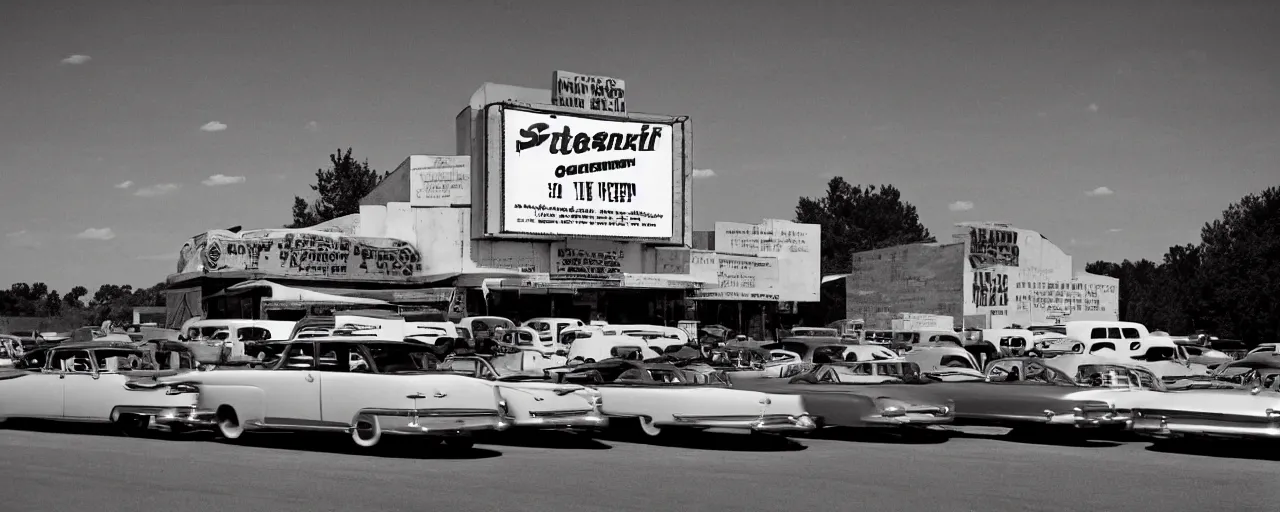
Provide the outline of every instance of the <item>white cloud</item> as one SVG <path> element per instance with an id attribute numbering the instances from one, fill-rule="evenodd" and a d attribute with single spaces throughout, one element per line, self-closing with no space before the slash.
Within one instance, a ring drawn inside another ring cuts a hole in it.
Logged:
<path id="1" fill-rule="evenodd" d="M 114 239 L 116 235 L 111 228 L 88 228 L 74 237 L 76 238 L 86 240 L 95 240 L 104 241 Z"/>
<path id="2" fill-rule="evenodd" d="M 118 189 L 127 189 L 132 187 L 134 183 L 130 180 L 126 180 L 126 181 L 116 184 L 114 187 Z"/>
<path id="3" fill-rule="evenodd" d="M 223 131 L 227 129 L 227 125 L 223 123 L 216 121 L 211 121 L 200 127 L 201 131 L 210 132 L 218 132 Z"/>
<path id="4" fill-rule="evenodd" d="M 717 175 L 715 171 L 711 169 L 694 169 L 692 175 L 693 179 L 705 179 L 714 177 Z"/>
<path id="5" fill-rule="evenodd" d="M 318 123 L 315 121 L 311 121 L 306 124 L 304 128 L 308 131 L 313 132 L 317 132 L 319 129 Z"/>
<path id="6" fill-rule="evenodd" d="M 1108 229 L 1108 233 L 1119 233 L 1123 231 L 1123 229 L 1119 228 L 1110 228 L 1112 229 Z"/>
<path id="7" fill-rule="evenodd" d="M 1097 112 L 1099 111 L 1099 107 L 1096 103 L 1092 103 L 1087 107 L 1090 112 Z"/>
<path id="8" fill-rule="evenodd" d="M 223 186 L 227 185 L 240 184 L 246 182 L 246 177 L 242 176 L 228 176 L 221 174 L 215 174 L 202 181 L 202 184 L 206 186 Z"/>
<path id="9" fill-rule="evenodd" d="M 78 54 L 74 54 L 63 59 L 60 61 L 64 64 L 73 65 L 78 65 L 86 63 L 92 60 L 90 56 Z"/>
<path id="10" fill-rule="evenodd" d="M 7 233 L 5 236 L 9 238 L 14 238 L 24 236 L 28 233 L 25 229 L 13 232 Z"/>
<path id="11" fill-rule="evenodd" d="M 949 210 L 955 212 L 959 212 L 972 210 L 974 207 L 974 203 L 970 201 L 956 201 L 948 205 Z"/>
<path id="12" fill-rule="evenodd" d="M 1090 191 L 1086 191 L 1086 195 L 1091 196 L 1106 196 L 1113 195 L 1114 191 L 1109 188 L 1105 186 L 1100 186 Z"/>
<path id="13" fill-rule="evenodd" d="M 164 195 L 175 191 L 179 189 L 180 185 L 172 183 L 164 183 L 141 188 L 136 191 L 133 195 L 140 197 L 154 197 Z"/>

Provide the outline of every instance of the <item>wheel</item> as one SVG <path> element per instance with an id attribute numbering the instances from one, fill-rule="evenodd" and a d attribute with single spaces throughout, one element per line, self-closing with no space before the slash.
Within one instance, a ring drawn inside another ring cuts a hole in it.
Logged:
<path id="1" fill-rule="evenodd" d="M 216 420 L 219 432 L 225 439 L 234 440 L 240 438 L 244 432 L 244 428 L 240 423 L 237 415 L 232 407 L 223 405 L 216 412 Z"/>
<path id="2" fill-rule="evenodd" d="M 377 445 L 381 438 L 382 434 L 379 421 L 376 416 L 368 414 L 362 414 L 357 417 L 352 433 L 352 438 L 356 445 L 365 448 L 369 448 Z"/>
<path id="3" fill-rule="evenodd" d="M 131 414 L 125 414 L 118 417 L 114 422 L 116 426 L 122 434 L 128 437 L 145 437 L 149 432 L 148 428 L 150 424 L 151 418 L 147 416 Z"/>
<path id="4" fill-rule="evenodd" d="M 467 437 L 451 437 L 444 440 L 445 445 L 450 449 L 461 450 L 465 450 L 473 448 L 475 443 L 473 438 Z"/>

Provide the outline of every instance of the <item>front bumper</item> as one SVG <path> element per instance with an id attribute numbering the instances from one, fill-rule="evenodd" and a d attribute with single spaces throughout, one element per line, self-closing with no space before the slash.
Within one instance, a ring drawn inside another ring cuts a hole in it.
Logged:
<path id="1" fill-rule="evenodd" d="M 1199 414 L 1177 411 L 1134 411 L 1130 429 L 1136 433 L 1157 437 L 1214 437 L 1237 438 L 1280 439 L 1280 421 L 1269 421 L 1256 417 L 1234 417 L 1225 415 Z"/>
<path id="2" fill-rule="evenodd" d="M 164 407 L 160 406 L 122 406 L 115 409 L 115 416 L 129 415 L 146 416 L 150 418 L 149 428 L 156 430 L 167 431 L 182 429 L 189 430 L 212 429 L 216 424 L 215 414 L 211 411 L 205 411 L 193 406 Z"/>
<path id="3" fill-rule="evenodd" d="M 954 408 L 947 406 L 929 406 L 925 407 L 912 407 L 904 409 L 882 410 L 874 415 L 864 417 L 862 421 L 871 426 L 883 426 L 887 427 L 900 426 L 924 426 L 950 424 L 954 422 Z"/>
<path id="4" fill-rule="evenodd" d="M 431 435 L 448 436 L 463 435 L 478 431 L 504 431 L 512 425 L 511 419 L 497 410 L 477 409 L 368 409 L 360 412 L 377 417 L 383 433 L 402 435 Z"/>
<path id="5" fill-rule="evenodd" d="M 574 411 L 530 411 L 527 417 L 516 418 L 511 421 L 515 427 L 542 429 L 574 429 L 595 430 L 602 429 L 608 426 L 608 418 L 597 411 L 593 410 L 578 410 Z"/>
<path id="6" fill-rule="evenodd" d="M 675 414 L 673 418 L 677 426 L 684 426 L 708 428 L 745 429 L 760 432 L 804 432 L 811 431 L 817 428 L 817 423 L 809 414 L 792 415 L 780 414 L 745 416 L 704 416 Z"/>

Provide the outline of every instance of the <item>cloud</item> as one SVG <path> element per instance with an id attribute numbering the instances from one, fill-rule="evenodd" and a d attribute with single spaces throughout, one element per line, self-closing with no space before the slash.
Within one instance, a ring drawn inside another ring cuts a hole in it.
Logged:
<path id="1" fill-rule="evenodd" d="M 1114 191 L 1109 188 L 1105 186 L 1101 186 L 1096 188 L 1091 191 L 1087 191 L 1085 195 L 1092 196 L 1106 196 L 1113 195 Z"/>
<path id="2" fill-rule="evenodd" d="M 310 121 L 303 127 L 308 131 L 313 132 L 317 132 L 319 129 L 318 123 L 315 121 Z"/>
<path id="3" fill-rule="evenodd" d="M 167 194 L 175 191 L 179 189 L 180 185 L 172 183 L 164 183 L 141 188 L 136 191 L 133 195 L 140 197 L 155 197 Z"/>
<path id="4" fill-rule="evenodd" d="M 149 255 L 139 256 L 135 259 L 146 261 L 176 261 L 179 256 L 177 252 L 171 252 L 169 253 L 165 253 Z"/>
<path id="5" fill-rule="evenodd" d="M 126 181 L 116 184 L 114 187 L 118 189 L 127 189 L 132 187 L 134 183 L 130 180 L 126 180 Z"/>
<path id="6" fill-rule="evenodd" d="M 206 186 L 222 186 L 245 183 L 247 177 L 241 176 L 228 176 L 221 174 L 215 174 L 202 181 L 202 184 Z"/>
<path id="7" fill-rule="evenodd" d="M 956 201 L 948 205 L 949 210 L 955 212 L 959 212 L 972 210 L 974 207 L 974 203 L 970 201 Z"/>
<path id="8" fill-rule="evenodd" d="M 1112 228 L 1107 230 L 1109 234 L 1110 233 L 1119 233 L 1123 231 L 1123 229 L 1119 228 Z"/>
<path id="9" fill-rule="evenodd" d="M 61 61 L 62 64 L 73 65 L 80 65 L 88 62 L 92 59 L 90 56 L 78 54 L 74 54 L 63 59 Z"/>
<path id="10" fill-rule="evenodd" d="M 1090 112 L 1097 112 L 1099 111 L 1099 107 L 1096 103 L 1092 103 L 1087 107 Z"/>
<path id="11" fill-rule="evenodd" d="M 85 240 L 95 240 L 104 241 L 114 239 L 116 235 L 111 228 L 89 228 L 84 231 L 76 235 L 75 238 Z"/>
<path id="12" fill-rule="evenodd" d="M 223 131 L 227 129 L 227 125 L 223 123 L 216 121 L 210 121 L 202 126 L 199 130 L 206 132 L 218 132 Z"/>
<path id="13" fill-rule="evenodd" d="M 10 246 L 23 248 L 36 248 L 41 246 L 41 243 L 37 240 L 26 229 L 5 234 L 5 238 Z"/>
<path id="14" fill-rule="evenodd" d="M 716 172 L 711 169 L 694 169 L 692 175 L 693 179 L 704 179 L 716 177 Z"/>

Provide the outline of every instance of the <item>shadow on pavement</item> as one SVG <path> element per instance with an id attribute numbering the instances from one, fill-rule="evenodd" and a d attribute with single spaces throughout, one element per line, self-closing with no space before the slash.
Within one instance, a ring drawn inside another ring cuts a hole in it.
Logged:
<path id="1" fill-rule="evenodd" d="M 1269 461 L 1280 461 L 1280 443 L 1274 442 L 1261 442 L 1256 440 L 1198 439 L 1162 439 L 1154 440 L 1145 450 L 1154 452 L 1212 457 Z"/>
<path id="2" fill-rule="evenodd" d="M 0 429 L 61 434 L 127 438 L 131 437 L 147 439 L 179 441 L 189 441 L 206 440 L 214 438 L 212 432 L 189 432 L 180 434 L 157 431 L 149 431 L 145 435 L 135 436 L 127 436 L 116 426 L 109 424 L 50 421 L 31 419 L 10 419 L 0 424 Z"/>
<path id="3" fill-rule="evenodd" d="M 607 440 L 655 446 L 712 451 L 763 452 L 777 452 L 802 451 L 808 447 L 789 438 L 778 435 L 731 432 L 705 431 L 684 431 L 676 429 L 669 429 L 656 436 L 617 431 L 607 431 L 598 437 Z"/>
<path id="4" fill-rule="evenodd" d="M 922 429 L 870 428 L 835 427 L 827 427 L 803 436 L 805 438 L 862 443 L 912 445 L 935 444 L 946 443 L 954 434 L 946 431 Z"/>
<path id="5" fill-rule="evenodd" d="M 480 448 L 458 448 L 431 442 L 428 438 L 407 436 L 385 436 L 379 444 L 371 448 L 362 448 L 355 445 L 347 435 L 334 434 L 294 433 L 260 433 L 247 433 L 236 440 L 218 439 L 225 444 L 257 448 L 291 450 L 346 455 L 409 459 L 451 459 L 455 460 L 482 459 L 502 456 L 501 452 Z"/>
<path id="6" fill-rule="evenodd" d="M 960 438 L 997 440 L 1022 444 L 1085 448 L 1111 448 L 1120 446 L 1124 443 L 1114 439 L 1117 433 L 1075 429 L 1070 427 L 1054 428 L 1024 428 L 1014 429 L 1002 435 L 986 435 L 955 431 L 951 432 L 953 437 Z"/>
<path id="7" fill-rule="evenodd" d="M 513 431 L 509 430 L 501 433 L 484 433 L 476 435 L 475 439 L 478 444 L 503 446 L 556 449 L 597 450 L 607 450 L 613 447 L 592 438 L 590 434 L 559 431 Z"/>

